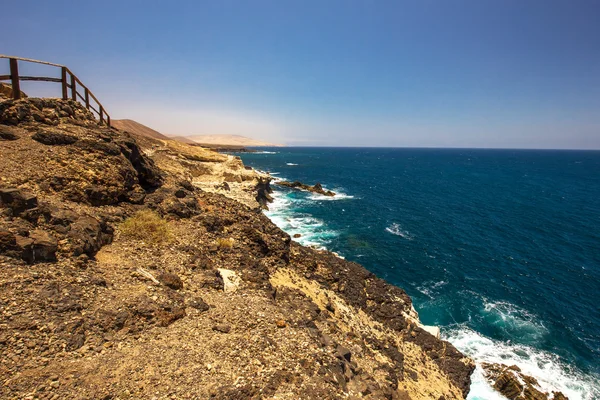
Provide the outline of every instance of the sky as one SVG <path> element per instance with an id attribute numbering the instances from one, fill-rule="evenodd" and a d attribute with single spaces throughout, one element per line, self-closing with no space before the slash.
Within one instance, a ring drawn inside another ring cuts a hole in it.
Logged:
<path id="1" fill-rule="evenodd" d="M 165 1 L 105 0 L 101 1 L 21 0 L 3 3 L 0 53 L 54 62 L 68 66 L 96 94 L 113 119 L 131 118 L 168 135 L 237 134 L 286 145 L 345 146 L 548 148 L 600 149 L 600 0 L 450 0 L 376 1 L 340 0 Z M 27 83 L 24 90 L 30 94 L 60 96 L 60 85 Z M 0 60 L 0 74 L 8 73 L 8 62 Z M 21 72 L 39 73 L 37 68 L 21 66 Z M 58 76 L 55 70 L 41 68 L 47 75 Z"/>

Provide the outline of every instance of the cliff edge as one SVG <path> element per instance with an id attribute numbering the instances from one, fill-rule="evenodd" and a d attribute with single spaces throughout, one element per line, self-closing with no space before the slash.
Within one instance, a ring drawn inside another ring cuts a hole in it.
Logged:
<path id="1" fill-rule="evenodd" d="M 448 343 L 422 329 L 406 292 L 381 280 L 360 266 L 329 253 L 300 246 L 262 214 L 259 203 L 264 206 L 265 177 L 244 167 L 239 159 L 177 142 L 143 138 L 97 124 L 90 113 L 74 101 L 30 98 L 0 102 L 0 398 L 78 399 L 187 398 L 245 399 L 250 398 L 307 399 L 365 398 L 370 399 L 463 399 L 468 393 L 473 363 Z"/>

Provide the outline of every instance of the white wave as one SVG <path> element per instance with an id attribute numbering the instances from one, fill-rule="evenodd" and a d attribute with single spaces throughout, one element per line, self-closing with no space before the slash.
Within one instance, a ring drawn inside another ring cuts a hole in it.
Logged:
<path id="1" fill-rule="evenodd" d="M 324 222 L 308 213 L 294 211 L 294 207 L 299 205 L 307 200 L 300 198 L 292 198 L 286 192 L 274 191 L 272 195 L 274 201 L 269 204 L 269 210 L 265 211 L 265 215 L 270 218 L 273 223 L 288 234 L 296 241 L 305 246 L 311 247 L 322 250 L 327 250 L 327 246 L 334 238 L 338 236 L 338 232 L 332 230 L 326 229 Z M 301 237 L 293 238 L 297 233 Z"/>
<path id="2" fill-rule="evenodd" d="M 312 200 L 322 201 L 322 200 L 326 201 L 343 200 L 354 199 L 354 195 L 348 195 L 342 192 L 334 190 L 335 194 L 335 196 L 327 196 L 320 194 L 316 193 L 312 193 L 307 197 Z M 326 189 L 324 188 L 324 190 L 328 190 Z"/>
<path id="3" fill-rule="evenodd" d="M 296 166 L 299 164 L 293 163 L 286 163 L 286 165 L 291 166 Z"/>
<path id="4" fill-rule="evenodd" d="M 536 378 L 541 388 L 547 392 L 560 391 L 571 400 L 591 400 L 600 398 L 600 390 L 599 377 L 587 375 L 563 362 L 554 354 L 528 346 L 490 339 L 464 325 L 456 325 L 442 330 L 442 339 L 447 340 L 462 352 L 475 360 L 479 367 L 473 373 L 471 390 L 468 400 L 500 399 L 504 397 L 493 397 L 493 390 L 484 378 L 480 367 L 482 363 L 501 363 L 509 366 L 517 365 L 523 373 Z"/>
<path id="5" fill-rule="evenodd" d="M 446 285 L 449 282 L 447 281 L 442 280 L 442 281 L 435 282 L 431 281 L 419 286 L 415 288 L 427 296 L 432 299 L 434 298 L 435 290 Z"/>
<path id="6" fill-rule="evenodd" d="M 278 154 L 278 152 L 264 151 L 257 151 L 253 152 L 253 154 Z"/>
<path id="7" fill-rule="evenodd" d="M 271 175 L 278 175 L 281 173 L 279 172 L 267 172 Z"/>
<path id="8" fill-rule="evenodd" d="M 385 228 L 386 231 L 394 235 L 399 236 L 405 239 L 409 240 L 413 240 L 413 238 L 408 231 L 404 230 L 402 230 L 402 228 L 398 223 L 394 223 L 390 226 Z"/>

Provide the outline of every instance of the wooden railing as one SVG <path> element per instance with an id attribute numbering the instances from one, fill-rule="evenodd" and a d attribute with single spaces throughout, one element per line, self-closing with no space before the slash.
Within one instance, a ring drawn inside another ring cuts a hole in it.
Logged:
<path id="1" fill-rule="evenodd" d="M 40 81 L 61 83 L 62 89 L 62 98 L 66 100 L 70 98 L 76 101 L 81 100 L 88 110 L 93 111 L 98 115 L 100 122 L 110 126 L 110 117 L 102 105 L 94 95 L 66 66 L 42 61 L 18 57 L 8 56 L 0 54 L 0 58 L 9 60 L 10 75 L 0 75 L 0 81 L 11 81 L 12 86 L 13 98 L 17 100 L 21 97 L 20 81 Z M 61 78 L 30 76 L 19 76 L 19 61 L 24 62 L 34 63 L 61 68 Z M 90 99 L 95 101 L 97 109 L 90 103 Z M 77 90 L 80 86 L 83 90 L 83 95 Z"/>

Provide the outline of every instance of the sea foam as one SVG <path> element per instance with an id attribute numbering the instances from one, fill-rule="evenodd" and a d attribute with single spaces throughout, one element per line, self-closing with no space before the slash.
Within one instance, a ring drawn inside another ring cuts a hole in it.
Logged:
<path id="1" fill-rule="evenodd" d="M 272 192 L 273 201 L 269 206 L 269 210 L 265 211 L 265 215 L 270 218 L 273 223 L 293 237 L 297 233 L 301 237 L 293 239 L 303 245 L 323 250 L 327 249 L 327 245 L 331 242 L 331 240 L 338 236 L 338 232 L 330 229 L 326 229 L 323 221 L 307 213 L 295 211 L 295 208 L 302 205 L 307 200 L 302 198 L 294 198 L 290 196 L 290 193 L 279 191 Z"/>
<path id="2" fill-rule="evenodd" d="M 571 400 L 591 400 L 600 398 L 600 385 L 597 381 L 600 377 L 590 376 L 564 363 L 554 354 L 528 346 L 491 339 L 471 329 L 463 324 L 442 328 L 442 339 L 447 340 L 463 353 L 474 359 L 478 366 L 471 378 L 472 382 L 471 389 L 468 400 L 500 399 L 504 397 L 494 397 L 494 391 L 484 378 L 480 363 L 501 363 L 509 366 L 516 365 L 521 369 L 523 373 L 537 379 L 542 389 L 548 392 L 560 391 Z"/>

